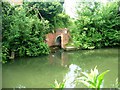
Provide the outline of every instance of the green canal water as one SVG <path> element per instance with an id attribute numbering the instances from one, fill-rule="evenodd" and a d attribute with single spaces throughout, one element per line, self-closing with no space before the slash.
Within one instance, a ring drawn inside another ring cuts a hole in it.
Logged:
<path id="1" fill-rule="evenodd" d="M 69 74 L 75 74 L 73 73 L 72 73 L 76 67 L 80 69 L 82 71 L 88 72 L 96 66 L 100 73 L 107 70 L 109 70 L 111 71 L 107 73 L 104 78 L 104 83 L 103 87 L 106 88 L 115 88 L 116 79 L 118 78 L 118 49 L 116 48 L 106 48 L 108 49 L 103 49 L 87 50 L 83 50 L 75 51 L 65 52 L 61 50 L 56 52 L 57 53 L 51 53 L 50 55 L 38 57 L 30 58 L 20 58 L 12 62 L 5 64 L 2 65 L 2 87 L 5 88 L 49 88 L 53 87 L 51 86 L 54 82 L 55 79 L 59 81 L 57 82 L 61 82 L 64 79 L 66 75 L 69 76 Z M 86 87 L 82 84 L 80 83 L 75 86 L 77 88 L 82 88 Z M 71 75 L 71 78 L 73 78 L 73 75 Z"/>

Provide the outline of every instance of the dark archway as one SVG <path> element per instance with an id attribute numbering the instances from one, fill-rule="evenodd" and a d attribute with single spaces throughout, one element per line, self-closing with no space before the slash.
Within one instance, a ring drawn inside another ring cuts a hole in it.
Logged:
<path id="1" fill-rule="evenodd" d="M 55 45 L 56 45 L 61 47 L 61 36 L 57 36 L 55 40 Z"/>

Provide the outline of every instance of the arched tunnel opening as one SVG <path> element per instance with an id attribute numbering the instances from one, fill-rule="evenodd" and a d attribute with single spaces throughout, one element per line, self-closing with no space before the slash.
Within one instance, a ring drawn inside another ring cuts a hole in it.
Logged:
<path id="1" fill-rule="evenodd" d="M 61 36 L 57 36 L 55 40 L 55 45 L 61 48 Z"/>

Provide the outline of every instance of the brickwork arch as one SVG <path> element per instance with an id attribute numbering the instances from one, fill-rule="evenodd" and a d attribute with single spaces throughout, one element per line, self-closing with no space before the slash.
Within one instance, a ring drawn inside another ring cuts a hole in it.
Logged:
<path id="1" fill-rule="evenodd" d="M 62 39 L 61 35 L 57 35 L 59 36 L 56 36 L 55 41 L 55 45 L 61 46 L 62 40 Z"/>
<path id="2" fill-rule="evenodd" d="M 45 42 L 49 45 L 48 46 L 52 47 L 50 46 L 60 46 L 61 48 L 65 48 L 65 46 L 69 41 L 70 35 L 68 31 L 69 30 L 65 28 L 63 29 L 57 29 L 55 33 L 48 33 L 46 36 Z"/>

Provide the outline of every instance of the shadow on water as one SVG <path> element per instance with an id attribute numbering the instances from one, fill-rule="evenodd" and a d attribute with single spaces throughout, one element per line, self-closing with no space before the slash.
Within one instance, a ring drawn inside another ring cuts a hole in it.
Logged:
<path id="1" fill-rule="evenodd" d="M 69 77 L 69 81 L 66 85 L 66 87 L 69 87 L 70 81 L 74 80 L 76 78 L 76 73 L 74 73 L 75 68 L 78 68 L 80 72 L 80 70 L 87 72 L 94 68 L 96 65 L 100 73 L 106 71 L 106 70 L 110 70 L 109 74 L 106 74 L 104 82 L 104 87 L 107 88 L 112 88 L 116 87 L 114 85 L 115 81 L 118 76 L 118 50 L 113 48 L 109 49 L 105 49 L 87 50 L 73 51 L 67 52 L 61 51 L 61 50 L 54 53 L 52 53 L 46 56 L 37 57 L 33 58 L 20 58 L 16 60 L 12 63 L 8 63 L 3 65 L 3 87 L 6 88 L 13 88 L 17 87 L 30 88 L 50 88 L 51 86 L 51 84 L 53 84 L 55 79 L 56 79 L 61 82 L 64 78 Z M 79 84 L 75 87 L 80 88 L 81 88 L 85 87 L 81 84 Z M 71 87 L 74 87 L 74 85 L 71 85 Z M 74 75 L 75 77 L 73 77 Z"/>

